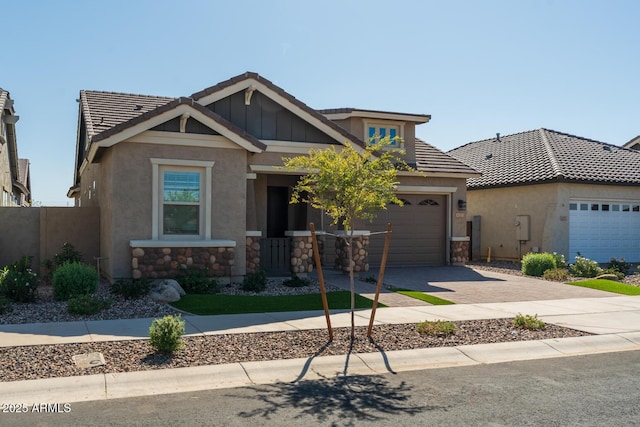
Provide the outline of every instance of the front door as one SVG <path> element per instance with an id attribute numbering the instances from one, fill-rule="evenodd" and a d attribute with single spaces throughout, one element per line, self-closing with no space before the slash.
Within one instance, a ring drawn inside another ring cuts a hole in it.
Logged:
<path id="1" fill-rule="evenodd" d="M 288 217 L 289 187 L 283 187 L 269 186 L 267 189 L 267 238 L 283 238 L 288 227 Z"/>

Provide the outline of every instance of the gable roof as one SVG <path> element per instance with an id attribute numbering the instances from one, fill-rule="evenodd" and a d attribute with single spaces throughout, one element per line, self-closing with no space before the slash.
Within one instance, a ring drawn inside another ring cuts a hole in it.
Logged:
<path id="1" fill-rule="evenodd" d="M 311 108 L 284 90 L 267 79 L 254 72 L 246 72 L 237 76 L 195 93 L 191 95 L 194 100 L 203 105 L 207 105 L 240 90 L 258 90 L 276 102 L 287 107 L 291 111 L 295 114 L 313 123 L 319 128 L 342 144 L 345 140 L 364 148 L 365 143 L 332 121 L 316 110 Z"/>
<path id="2" fill-rule="evenodd" d="M 603 184 L 640 185 L 640 152 L 597 141 L 547 129 L 539 129 L 470 143 L 452 150 L 447 153 L 482 173 L 481 177 L 468 179 L 468 189 L 487 188 L 551 182 L 569 182 Z"/>
<path id="3" fill-rule="evenodd" d="M 416 138 L 415 142 L 416 164 L 416 170 L 426 173 L 449 174 L 459 174 L 466 177 L 476 177 L 481 176 L 479 172 L 460 161 L 420 139 Z"/>
<path id="4" fill-rule="evenodd" d="M 640 135 L 638 135 L 623 145 L 624 148 L 627 148 L 636 150 L 640 150 Z"/>

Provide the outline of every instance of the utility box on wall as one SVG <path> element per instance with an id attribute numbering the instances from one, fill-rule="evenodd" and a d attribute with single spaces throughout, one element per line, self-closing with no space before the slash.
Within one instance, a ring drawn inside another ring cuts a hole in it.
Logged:
<path id="1" fill-rule="evenodd" d="M 530 241 L 530 215 L 517 215 L 515 220 L 516 234 L 516 240 L 521 241 Z"/>

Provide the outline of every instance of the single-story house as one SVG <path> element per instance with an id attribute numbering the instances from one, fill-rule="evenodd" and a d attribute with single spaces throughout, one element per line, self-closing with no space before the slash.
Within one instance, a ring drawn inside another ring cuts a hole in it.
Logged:
<path id="1" fill-rule="evenodd" d="M 0 200 L 0 206 L 6 207 L 10 206 L 17 207 L 23 207 L 30 206 L 31 202 L 31 189 L 29 165 L 29 160 L 18 158 L 18 150 L 16 132 L 16 124 L 19 118 L 14 109 L 14 102 L 11 98 L 9 92 L 0 88 L 0 189 L 2 192 L 2 197 Z"/>
<path id="2" fill-rule="evenodd" d="M 317 231 L 332 231 L 328 217 L 304 204 L 289 204 L 291 190 L 299 175 L 282 169 L 282 158 L 308 154 L 311 148 L 343 147 L 346 141 L 362 149 L 372 136 L 399 136 L 406 160 L 422 173 L 401 172 L 397 192 L 406 202 L 404 207 L 390 206 L 371 224 L 358 224 L 358 235 L 366 256 L 357 267 L 365 271 L 370 263 L 379 263 L 384 237 L 373 232 L 384 230 L 389 220 L 394 226 L 389 263 L 393 265 L 422 264 L 446 264 L 465 261 L 468 244 L 464 206 L 467 178 L 479 175 L 476 171 L 415 137 L 415 126 L 430 121 L 430 115 L 375 111 L 346 108 L 316 111 L 262 76 L 248 72 L 188 96 L 177 98 L 82 90 L 80 95 L 74 183 L 68 194 L 78 206 L 98 206 L 100 210 L 100 242 L 103 274 L 110 278 L 173 276 L 182 268 L 202 268 L 213 276 L 239 278 L 261 267 L 275 271 L 282 267 L 299 275 L 312 271 L 309 222 L 314 222 Z M 324 261 L 332 268 L 335 243 L 326 235 Z"/>
<path id="3" fill-rule="evenodd" d="M 481 172 L 483 176 L 468 179 L 468 217 L 472 220 L 473 258 L 486 258 L 490 247 L 492 259 L 518 260 L 528 252 L 556 252 L 564 255 L 572 263 L 577 254 L 604 263 L 614 257 L 633 262 L 640 262 L 640 152 L 633 150 L 543 128 L 530 131 L 473 142 L 449 151 L 451 156 Z"/>

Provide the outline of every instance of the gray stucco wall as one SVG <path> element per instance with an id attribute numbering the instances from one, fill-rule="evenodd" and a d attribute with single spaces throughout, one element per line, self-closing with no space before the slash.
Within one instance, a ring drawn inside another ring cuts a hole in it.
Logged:
<path id="1" fill-rule="evenodd" d="M 189 160 L 206 160 L 215 161 L 212 173 L 212 180 L 208 184 L 212 194 L 212 208 L 211 219 L 213 239 L 227 239 L 236 241 L 236 255 L 233 275 L 244 275 L 246 220 L 245 212 L 246 190 L 246 154 L 245 150 L 181 146 L 175 146 L 122 142 L 111 148 L 111 157 L 101 163 L 106 172 L 102 178 L 105 183 L 111 181 L 111 185 L 104 185 L 104 198 L 109 197 L 108 201 L 100 197 L 104 220 L 109 223 L 102 230 L 111 239 L 109 256 L 112 278 L 131 276 L 131 257 L 129 244 L 130 240 L 147 240 L 152 238 L 152 165 L 149 158 L 159 158 Z M 179 143 L 180 136 L 176 133 L 176 142 Z"/>

